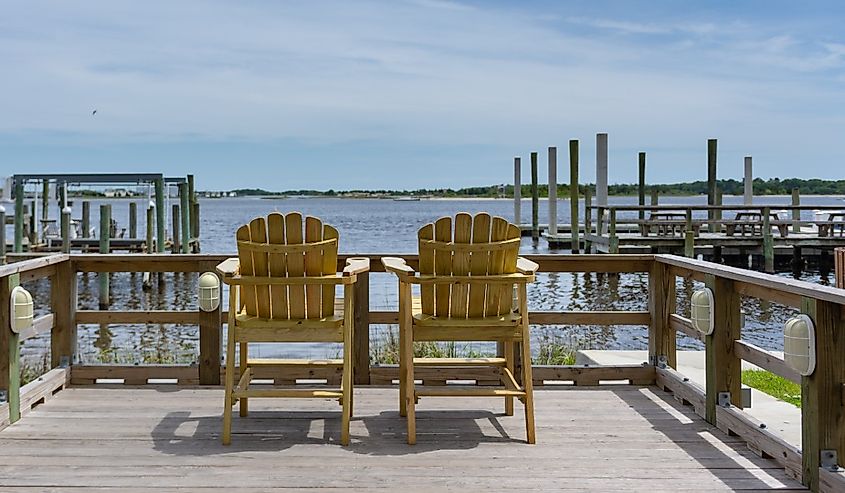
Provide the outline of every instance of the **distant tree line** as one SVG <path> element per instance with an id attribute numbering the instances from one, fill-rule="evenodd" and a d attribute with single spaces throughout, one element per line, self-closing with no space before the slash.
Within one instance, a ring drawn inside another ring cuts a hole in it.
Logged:
<path id="1" fill-rule="evenodd" d="M 446 188 L 407 190 L 359 190 L 337 191 L 331 189 L 326 191 L 302 189 L 273 192 L 261 189 L 242 189 L 232 190 L 240 196 L 368 196 L 405 196 L 462 197 L 490 197 L 513 196 L 513 185 L 490 185 L 456 189 Z M 845 180 L 832 180 L 791 178 L 785 179 L 774 178 L 766 180 L 757 178 L 753 182 L 753 195 L 788 195 L 796 187 L 802 195 L 845 195 Z M 707 181 L 694 181 L 669 184 L 646 184 L 646 194 L 656 189 L 660 195 L 669 195 L 686 196 L 707 194 Z M 717 180 L 717 187 L 724 195 L 742 195 L 744 191 L 743 181 L 733 179 Z M 638 184 L 614 184 L 607 187 L 609 195 L 624 196 L 638 195 Z M 569 184 L 558 184 L 558 197 L 566 197 L 569 193 Z M 548 197 L 548 185 L 540 184 L 537 191 L 541 197 Z M 522 197 L 531 197 L 531 185 L 521 185 Z M 579 185 L 579 191 L 582 195 L 588 186 L 595 192 L 594 184 Z"/>

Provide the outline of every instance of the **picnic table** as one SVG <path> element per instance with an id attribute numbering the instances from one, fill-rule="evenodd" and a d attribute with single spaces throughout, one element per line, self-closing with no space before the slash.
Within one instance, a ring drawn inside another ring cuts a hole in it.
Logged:
<path id="1" fill-rule="evenodd" d="M 819 237 L 833 237 L 836 230 L 838 230 L 840 237 L 845 235 L 845 212 L 833 212 L 828 215 L 827 221 L 818 223 L 818 227 Z"/>
<path id="2" fill-rule="evenodd" d="M 686 213 L 680 212 L 652 212 L 646 221 L 643 221 L 641 229 L 643 236 L 647 236 L 653 229 L 658 236 L 682 236 L 686 230 L 687 218 Z M 701 221 L 692 221 L 692 228 L 695 236 L 699 235 Z"/>
<path id="3" fill-rule="evenodd" d="M 763 214 L 759 212 L 737 212 L 733 221 L 725 221 L 727 236 L 733 236 L 739 229 L 739 234 L 744 237 L 747 233 L 752 236 L 757 235 L 761 235 L 764 233 L 763 228 Z M 788 233 L 789 222 L 780 220 L 778 213 L 770 213 L 769 217 L 771 224 L 777 227 L 781 237 L 786 237 Z"/>

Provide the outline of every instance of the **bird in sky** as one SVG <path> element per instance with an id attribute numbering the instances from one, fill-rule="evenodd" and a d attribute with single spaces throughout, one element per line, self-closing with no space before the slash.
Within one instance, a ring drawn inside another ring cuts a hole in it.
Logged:
<path id="1" fill-rule="evenodd" d="M 93 109 L 92 116 L 95 115 L 96 115 L 97 112 L 96 108 L 94 111 Z"/>

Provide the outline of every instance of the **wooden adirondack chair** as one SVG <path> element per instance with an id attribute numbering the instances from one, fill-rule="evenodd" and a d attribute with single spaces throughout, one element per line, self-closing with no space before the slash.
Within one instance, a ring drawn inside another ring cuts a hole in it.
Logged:
<path id="1" fill-rule="evenodd" d="M 425 396 L 468 396 L 505 397 L 505 414 L 513 415 L 513 398 L 517 396 L 524 404 L 528 444 L 535 442 L 532 375 L 527 305 L 527 283 L 533 282 L 537 264 L 519 257 L 520 229 L 499 217 L 492 218 L 484 212 L 473 216 L 462 212 L 454 217 L 454 235 L 452 217 L 444 217 L 419 229 L 419 275 L 400 258 L 382 257 L 385 269 L 399 276 L 400 326 L 400 415 L 407 416 L 408 444 L 416 442 L 415 405 L 418 399 Z M 444 386 L 416 389 L 414 381 L 414 366 L 443 366 L 460 367 L 493 366 L 500 369 L 502 387 L 460 387 Z M 414 341 L 496 341 L 502 343 L 502 358 L 413 358 Z M 514 379 L 515 343 L 521 343 L 522 367 L 522 386 Z M 414 313 L 411 292 L 411 284 L 420 284 L 421 311 Z M 513 295 L 515 286 L 517 294 L 515 306 Z"/>
<path id="2" fill-rule="evenodd" d="M 352 414 L 353 288 L 358 274 L 369 269 L 369 259 L 349 259 L 341 275 L 337 275 L 338 231 L 314 217 L 305 217 L 303 234 L 303 218 L 299 212 L 286 214 L 270 213 L 266 219 L 260 216 L 237 230 L 238 258 L 231 258 L 218 265 L 217 270 L 230 289 L 225 385 L 225 402 L 222 441 L 227 445 L 231 442 L 232 406 L 240 400 L 240 416 L 247 416 L 249 397 L 293 397 L 338 398 L 342 406 L 341 444 L 349 444 L 349 423 Z M 250 384 L 256 368 L 324 366 L 328 365 L 343 367 L 340 389 L 273 388 L 267 389 L 251 389 Z M 326 361 L 253 359 L 248 356 L 249 342 L 343 342 L 343 359 Z M 344 285 L 343 313 L 335 313 L 335 285 Z M 239 380 L 235 385 L 235 343 L 240 344 Z"/>

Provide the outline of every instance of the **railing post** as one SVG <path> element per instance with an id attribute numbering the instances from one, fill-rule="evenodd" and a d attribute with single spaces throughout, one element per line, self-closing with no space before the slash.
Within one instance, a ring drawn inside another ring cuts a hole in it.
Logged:
<path id="1" fill-rule="evenodd" d="M 569 141 L 570 161 L 570 197 L 571 253 L 579 253 L 580 249 L 579 232 L 579 144 L 578 140 L 574 139 Z"/>
<path id="2" fill-rule="evenodd" d="M 181 224 L 181 253 L 186 254 L 190 252 L 190 235 L 191 231 L 190 218 L 190 208 L 188 184 L 186 183 L 180 183 L 178 186 L 180 200 L 181 214 L 180 218 Z"/>
<path id="3" fill-rule="evenodd" d="M 675 312 L 676 294 L 675 277 L 671 275 L 668 266 L 655 260 L 649 272 L 649 301 L 648 305 L 651 318 L 651 323 L 649 327 L 649 363 L 655 366 L 660 366 L 662 362 L 673 368 L 677 368 L 676 339 L 676 332 L 669 327 L 669 316 Z"/>
<path id="4" fill-rule="evenodd" d="M 19 335 L 12 332 L 10 325 L 11 317 L 10 304 L 6 300 L 10 299 L 12 289 L 19 285 L 20 274 L 14 274 L 0 279 L 0 300 L 4 300 L 0 305 L 0 392 L 5 392 L 5 399 L 9 407 L 9 423 L 15 423 L 20 417 L 20 354 Z"/>
<path id="5" fill-rule="evenodd" d="M 82 238 L 89 238 L 90 234 L 90 201 L 82 201 L 82 219 L 81 228 Z"/>
<path id="6" fill-rule="evenodd" d="M 56 265 L 56 273 L 51 280 L 51 310 L 54 316 L 54 324 L 51 335 L 51 367 L 66 366 L 72 365 L 74 361 L 77 347 L 77 333 L 76 314 L 78 299 L 77 273 L 72 259 Z"/>
<path id="7" fill-rule="evenodd" d="M 129 238 L 133 239 L 137 239 L 137 202 L 133 201 L 129 203 Z"/>
<path id="8" fill-rule="evenodd" d="M 819 469 L 821 465 L 821 455 L 823 451 L 835 451 L 840 465 L 845 457 L 845 420 L 843 420 L 843 385 L 845 381 L 845 326 L 841 305 L 834 303 L 803 297 L 801 311 L 815 321 L 816 365 L 814 374 L 802 378 L 802 405 L 801 409 L 802 439 L 803 484 L 807 486 L 813 491 L 819 491 Z"/>
<path id="9" fill-rule="evenodd" d="M 180 253 L 180 246 L 181 242 L 180 227 L 181 223 L 180 216 L 180 204 L 172 204 L 172 218 L 171 222 L 172 230 L 171 253 L 177 254 Z"/>
<path id="10" fill-rule="evenodd" d="M 62 240 L 62 247 L 61 249 L 62 253 L 71 253 L 71 237 L 70 233 L 71 213 L 71 208 L 66 207 L 61 210 L 60 229 Z"/>
<path id="11" fill-rule="evenodd" d="M 100 204 L 99 252 L 107 254 L 110 253 L 110 237 L 111 215 L 111 206 L 107 204 Z M 109 272 L 101 272 L 98 274 L 99 290 L 99 306 L 100 310 L 107 310 L 110 304 L 109 299 Z"/>
<path id="12" fill-rule="evenodd" d="M 221 368 L 222 326 L 222 283 L 221 285 L 220 294 L 221 303 L 215 311 L 207 312 L 199 309 L 199 381 L 200 385 L 220 385 Z M 215 272 L 216 262 L 200 262 L 199 267 L 199 275 L 205 272 Z M 229 307 L 230 311 L 237 307 Z"/>
<path id="13" fill-rule="evenodd" d="M 792 209 L 792 233 L 800 233 L 801 231 L 800 221 L 801 217 L 801 210 L 796 206 L 800 206 L 800 194 L 798 188 L 792 188 L 792 205 L 797 207 Z"/>
<path id="14" fill-rule="evenodd" d="M 4 207 L 0 204 L 0 265 L 4 265 L 6 260 L 6 212 Z"/>
<path id="15" fill-rule="evenodd" d="M 619 254 L 619 240 L 617 236 L 616 229 L 616 208 L 610 208 L 610 221 L 609 232 L 610 236 L 609 241 L 609 253 L 614 254 Z"/>
<path id="16" fill-rule="evenodd" d="M 165 227 L 165 213 L 164 182 L 163 178 L 158 178 L 154 181 L 155 191 L 155 202 L 156 224 L 156 253 L 164 253 L 165 241 L 166 234 Z"/>
<path id="17" fill-rule="evenodd" d="M 370 363 L 369 358 L 370 336 L 369 325 L 370 321 L 369 314 L 369 272 L 364 272 L 357 275 L 357 281 L 354 286 L 354 308 L 355 306 L 353 341 L 354 341 L 353 368 L 354 383 L 360 385 L 366 385 L 370 383 Z"/>
<path id="18" fill-rule="evenodd" d="M 742 408 L 741 387 L 741 360 L 734 354 L 734 341 L 741 338 L 740 313 L 740 295 L 735 289 L 733 281 L 708 274 L 705 278 L 705 284 L 713 291 L 714 299 L 713 321 L 715 329 L 711 335 L 705 336 L 706 358 L 706 420 L 716 426 L 716 409 L 720 401 L 720 394 L 729 392 L 731 405 Z"/>

